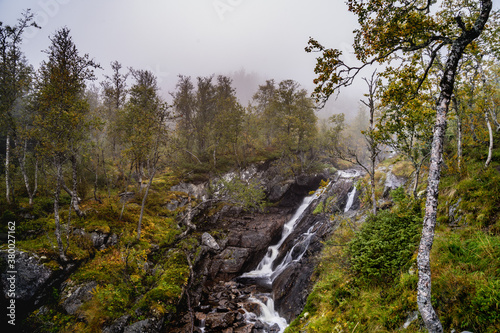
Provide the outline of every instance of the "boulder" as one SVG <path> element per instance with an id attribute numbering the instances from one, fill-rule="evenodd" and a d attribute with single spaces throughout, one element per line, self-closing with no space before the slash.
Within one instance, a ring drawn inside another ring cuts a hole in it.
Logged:
<path id="1" fill-rule="evenodd" d="M 462 200 L 460 197 L 455 204 L 451 205 L 450 205 L 448 213 L 449 220 L 449 224 L 452 226 L 457 226 L 460 224 L 462 217 L 459 207 Z"/>
<path id="2" fill-rule="evenodd" d="M 103 328 L 102 332 L 105 333 L 122 333 L 127 323 L 130 318 L 130 315 L 125 315 L 121 317 L 120 317 L 114 321 L 111 325 Z"/>
<path id="3" fill-rule="evenodd" d="M 62 286 L 61 301 L 61 305 L 66 312 L 71 315 L 75 314 L 78 310 L 84 303 L 92 298 L 91 292 L 97 287 L 97 283 L 94 281 L 82 284 L 75 285 L 70 282 L 65 282 Z"/>
<path id="4" fill-rule="evenodd" d="M 179 184 L 171 187 L 170 190 L 176 192 L 183 192 L 188 194 L 188 195 L 197 199 L 205 200 L 208 198 L 208 194 L 207 187 L 206 183 L 197 184 L 185 183 L 181 183 Z"/>
<path id="5" fill-rule="evenodd" d="M 236 319 L 237 315 L 242 315 L 235 311 L 234 312 L 216 313 L 218 312 L 210 313 L 206 316 L 205 327 L 218 331 L 224 329 L 231 327 L 234 323 Z"/>
<path id="6" fill-rule="evenodd" d="M 131 200 L 135 197 L 135 193 L 133 192 L 123 192 L 119 194 L 120 200 L 121 203 L 125 203 Z"/>
<path id="7" fill-rule="evenodd" d="M 202 234 L 202 244 L 213 250 L 217 251 L 220 250 L 220 247 L 216 240 L 208 233 L 206 232 Z"/>
<path id="8" fill-rule="evenodd" d="M 390 191 L 394 190 L 402 186 L 406 183 L 407 179 L 406 177 L 399 177 L 395 175 L 389 169 L 389 171 L 386 175 L 386 179 L 384 185 L 383 197 L 385 198 L 389 197 L 389 195 Z"/>
<path id="9" fill-rule="evenodd" d="M 138 322 L 136 322 L 126 327 L 123 331 L 123 333 L 159 333 L 161 330 L 163 322 L 163 320 L 159 320 L 155 318 L 149 318 Z"/>
<path id="10" fill-rule="evenodd" d="M 221 273 L 236 273 L 240 272 L 243 265 L 250 254 L 250 250 L 247 248 L 232 247 L 228 247 L 221 253 L 219 257 L 222 262 L 220 269 Z"/>
<path id="11" fill-rule="evenodd" d="M 42 264 L 38 256 L 19 251 L 14 251 L 15 261 L 15 267 L 10 268 L 7 264 L 9 253 L 7 250 L 0 251 L 0 256 L 2 263 L 0 266 L 9 268 L 3 270 L 1 275 L 1 285 L 3 294 L 6 300 L 9 298 L 9 283 L 7 279 L 14 276 L 15 282 L 15 299 L 23 301 L 29 301 L 40 292 L 53 275 L 53 271 Z M 8 273 L 12 271 L 16 273 Z"/>
<path id="12" fill-rule="evenodd" d="M 119 239 L 117 234 L 112 233 L 105 233 L 98 231 L 93 231 L 89 233 L 82 229 L 74 229 L 73 232 L 74 235 L 78 235 L 89 239 L 92 243 L 93 247 L 99 250 L 103 250 L 117 244 Z"/>

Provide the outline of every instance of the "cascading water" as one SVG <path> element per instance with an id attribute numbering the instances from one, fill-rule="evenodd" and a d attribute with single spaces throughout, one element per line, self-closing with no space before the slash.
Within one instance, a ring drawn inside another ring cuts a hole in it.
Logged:
<path id="1" fill-rule="evenodd" d="M 283 259 L 279 264 L 275 263 L 278 258 L 280 248 L 287 238 L 294 230 L 307 208 L 311 205 L 314 200 L 320 196 L 323 190 L 319 190 L 312 195 L 305 198 L 300 206 L 289 221 L 285 225 L 282 233 L 281 238 L 277 244 L 269 247 L 268 251 L 255 270 L 243 274 L 241 278 L 253 278 L 258 279 L 271 286 L 274 279 L 279 276 L 282 271 L 292 262 L 300 260 L 307 250 L 311 238 L 314 234 L 313 230 L 314 226 L 311 227 L 297 239 L 294 245 L 286 254 Z M 271 295 L 267 295 L 267 303 L 255 299 L 255 303 L 259 304 L 262 310 L 262 314 L 257 318 L 261 321 L 273 326 L 279 325 L 279 332 L 283 332 L 288 325 L 285 319 L 280 316 L 278 312 L 274 310 L 274 302 Z"/>
<path id="2" fill-rule="evenodd" d="M 256 277 L 264 279 L 267 279 L 270 284 L 272 281 L 273 273 L 275 273 L 275 269 L 273 269 L 273 265 L 279 253 L 279 249 L 283 243 L 291 233 L 294 229 L 297 223 L 304 212 L 309 206 L 314 199 L 318 197 L 320 193 L 318 192 L 313 195 L 305 198 L 300 206 L 292 217 L 284 226 L 280 241 L 275 245 L 269 247 L 267 252 L 265 256 L 261 261 L 255 270 L 248 272 L 243 274 L 242 277 Z"/>
<path id="3" fill-rule="evenodd" d="M 306 197 L 290 219 L 284 224 L 279 241 L 274 245 L 268 247 L 265 255 L 255 269 L 230 280 L 224 277 L 213 285 L 205 284 L 208 292 L 194 309 L 194 321 L 197 332 L 219 332 L 232 329 L 243 332 L 255 331 L 273 333 L 284 332 L 289 322 L 298 315 L 303 308 L 307 292 L 311 285 L 310 278 L 316 264 L 315 256 L 322 248 L 322 243 L 335 226 L 328 217 L 330 212 L 348 212 L 351 216 L 357 190 L 353 185 L 353 179 L 361 175 L 359 170 L 351 169 L 338 172 L 332 182 L 311 196 Z M 244 256 L 250 254 L 254 256 L 259 252 L 249 252 L 253 248 L 247 240 L 242 241 L 244 233 L 239 230 L 240 226 L 235 224 L 236 237 L 230 238 L 232 243 L 225 246 L 224 251 L 202 263 L 201 268 L 214 276 L 220 272 L 229 273 L 238 265 L 252 261 Z M 262 221 L 265 228 L 276 227 L 274 218 Z M 324 210 L 318 210 L 319 214 L 313 213 L 320 202 Z M 246 220 L 235 220 L 245 226 Z M 272 214 L 278 214 L 282 211 L 276 210 Z M 277 221 L 283 223 L 282 216 Z M 253 237 L 252 242 L 260 240 Z M 259 235 L 265 235 L 262 231 Z"/>
<path id="4" fill-rule="evenodd" d="M 353 205 L 356 192 L 356 188 L 355 185 L 351 191 L 348 195 L 348 199 L 344 210 L 344 213 L 348 212 L 352 206 Z"/>

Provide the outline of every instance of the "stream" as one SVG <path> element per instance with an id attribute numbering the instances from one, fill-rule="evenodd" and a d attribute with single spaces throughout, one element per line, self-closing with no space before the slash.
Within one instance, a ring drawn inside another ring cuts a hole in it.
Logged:
<path id="1" fill-rule="evenodd" d="M 211 311 L 205 314 L 198 314 L 200 332 L 215 332 L 214 327 L 239 327 L 227 332 L 256 332 L 279 333 L 283 332 L 289 324 L 287 320 L 291 320 L 301 311 L 308 293 L 309 280 L 316 264 L 314 257 L 321 249 L 321 243 L 331 226 L 329 218 L 321 214 L 313 214 L 314 209 L 322 200 L 325 205 L 326 198 L 334 196 L 339 213 L 345 213 L 354 210 L 353 206 L 356 199 L 357 190 L 353 183 L 355 178 L 359 176 L 360 172 L 354 169 L 337 172 L 336 179 L 318 190 L 313 194 L 304 198 L 299 206 L 283 226 L 279 240 L 274 244 L 269 246 L 264 256 L 253 270 L 248 271 L 229 281 L 218 284 L 212 290 L 208 298 Z M 231 324 L 234 320 L 245 324 Z M 207 324 L 205 329 L 205 317 Z M 227 320 L 227 324 L 222 323 Z"/>
<path id="2" fill-rule="evenodd" d="M 299 238 L 306 238 L 297 240 L 294 246 L 288 251 L 283 260 L 279 263 L 276 262 L 278 258 L 280 248 L 285 241 L 292 232 L 305 211 L 314 200 L 320 196 L 323 190 L 317 190 L 314 194 L 303 199 L 302 203 L 288 222 L 284 226 L 281 238 L 277 244 L 270 246 L 266 254 L 255 270 L 242 274 L 241 279 L 250 278 L 256 281 L 260 284 L 272 287 L 272 283 L 277 276 L 293 261 L 299 261 L 307 250 L 309 240 L 313 235 L 312 230 L 313 226 L 304 234 Z M 279 332 L 283 332 L 288 325 L 285 318 L 281 317 L 274 307 L 274 301 L 271 294 L 264 294 L 263 296 L 268 299 L 265 303 L 255 298 L 251 300 L 259 304 L 262 310 L 262 315 L 256 318 L 272 327 L 279 326 Z M 305 244 L 299 252 L 295 251 L 297 244 L 303 244 L 305 240 Z M 251 315 L 247 317 L 251 321 L 256 317 Z"/>

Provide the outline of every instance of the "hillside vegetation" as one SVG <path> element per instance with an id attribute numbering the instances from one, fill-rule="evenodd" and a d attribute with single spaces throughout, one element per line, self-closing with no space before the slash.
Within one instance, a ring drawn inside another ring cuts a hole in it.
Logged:
<path id="1" fill-rule="evenodd" d="M 319 259 L 314 288 L 304 311 L 288 328 L 289 332 L 337 332 L 416 331 L 470 330 L 476 332 L 500 331 L 500 119 L 500 12 L 492 10 L 492 0 L 403 1 L 389 0 L 347 0 L 348 8 L 358 19 L 359 27 L 354 36 L 354 54 L 361 65 L 346 64 L 340 49 L 327 48 L 311 37 L 305 51 L 317 53 L 313 94 L 293 80 L 268 80 L 259 85 L 247 107 L 238 100 L 232 79 L 224 75 L 180 76 L 168 102 L 160 92 L 157 77 L 149 70 L 123 67 L 118 60 L 109 64 L 110 75 L 94 86 L 96 71 L 104 66 L 77 48 L 68 27 L 59 29 L 48 39 L 42 63 L 36 68 L 24 57 L 21 47 L 25 30 L 36 26 L 34 14 L 28 9 L 13 26 L 0 23 L 0 193 L 1 273 L 6 272 L 8 255 L 28 261 L 51 278 L 22 287 L 35 289 L 28 295 L 2 296 L 1 307 L 15 299 L 26 308 L 18 314 L 28 332 L 98 332 L 105 328 L 146 321 L 160 330 L 182 313 L 192 314 L 190 292 L 200 274 L 192 269 L 204 254 L 201 229 L 224 243 L 228 233 L 219 217 L 225 212 L 261 213 L 271 205 L 280 210 L 280 194 L 305 176 L 354 166 L 366 175 L 358 184 L 363 200 L 363 214 L 353 220 L 332 213 L 330 227 L 337 227 Z M 319 121 L 315 111 L 356 79 L 366 86 L 356 118 L 349 124 L 342 112 Z M 277 170 L 266 182 L 276 181 L 277 194 L 265 191 L 266 185 L 237 174 L 257 165 Z M 394 176 L 404 176 L 408 181 L 389 196 L 383 184 Z M 15 252 L 9 253 L 8 236 L 15 221 Z M 376 64 L 382 65 L 367 78 L 362 70 Z M 328 212 L 328 199 L 315 212 Z M 27 268 L 26 280 L 40 277 Z M 184 321 L 194 325 L 194 318 L 188 316 Z M 268 202 L 271 193 L 278 199 Z"/>
<path id="2" fill-rule="evenodd" d="M 399 190 L 392 193 L 394 206 L 368 218 L 364 223 L 341 221 L 338 229 L 326 244 L 318 264 L 314 287 L 303 313 L 288 327 L 287 332 L 385 332 L 390 331 L 425 332 L 416 304 L 417 282 L 416 255 L 422 217 L 422 200 L 411 198 Z M 447 168 L 441 182 L 440 216 L 432 253 L 433 303 L 446 331 L 499 332 L 500 326 L 500 148 L 494 151 L 494 164 L 485 170 L 483 161 L 485 150 L 468 149 L 464 156 L 467 160 L 466 169 L 460 175 Z M 499 143 L 500 137 L 497 133 L 495 142 Z M 343 219 L 333 215 L 332 219 Z"/>

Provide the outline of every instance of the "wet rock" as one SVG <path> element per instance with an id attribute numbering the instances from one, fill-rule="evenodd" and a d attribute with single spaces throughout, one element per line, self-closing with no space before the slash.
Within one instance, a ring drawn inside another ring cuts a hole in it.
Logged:
<path id="1" fill-rule="evenodd" d="M 105 233 L 98 231 L 93 231 L 89 233 L 82 229 L 77 228 L 73 230 L 73 234 L 76 235 L 87 238 L 92 242 L 93 247 L 99 250 L 103 250 L 117 244 L 119 239 L 117 234 Z"/>
<path id="2" fill-rule="evenodd" d="M 387 174 L 386 173 L 386 178 L 384 186 L 383 197 L 385 198 L 389 197 L 390 191 L 394 190 L 402 186 L 406 183 L 407 179 L 406 177 L 399 177 L 395 175 L 389 170 Z"/>
<path id="3" fill-rule="evenodd" d="M 201 238 L 202 240 L 202 244 L 213 250 L 217 251 L 220 250 L 220 247 L 216 240 L 208 233 L 206 232 L 204 233 L 203 233 Z"/>
<path id="4" fill-rule="evenodd" d="M 103 328 L 102 332 L 105 333 L 122 333 L 130 317 L 129 315 L 125 315 L 117 319 L 109 326 Z"/>
<path id="5" fill-rule="evenodd" d="M 131 200 L 135 197 L 135 193 L 133 192 L 123 192 L 119 194 L 120 200 L 121 203 L 125 203 Z"/>
<path id="6" fill-rule="evenodd" d="M 163 323 L 163 320 L 159 320 L 154 318 L 150 318 L 132 324 L 128 326 L 124 329 L 123 333 L 158 333 L 162 330 L 161 329 Z"/>
<path id="7" fill-rule="evenodd" d="M 188 194 L 188 195 L 197 199 L 206 200 L 208 197 L 207 187 L 206 183 L 198 184 L 185 183 L 181 183 L 179 184 L 171 187 L 170 190 L 176 192 L 183 192 Z"/>
<path id="8" fill-rule="evenodd" d="M 269 327 L 269 333 L 278 333 L 280 332 L 280 328 L 278 324 L 275 324 Z"/>
<path id="9" fill-rule="evenodd" d="M 94 281 L 78 285 L 74 285 L 70 282 L 63 283 L 62 287 L 61 300 L 61 305 L 66 312 L 71 315 L 76 313 L 83 303 L 91 299 L 92 297 L 91 291 L 96 287 L 97 287 L 97 283 Z"/>
<path id="10" fill-rule="evenodd" d="M 223 273 L 236 273 L 240 272 L 242 267 L 251 252 L 248 248 L 228 247 L 220 255 L 220 259 L 222 260 L 222 264 L 220 270 Z"/>
<path id="11" fill-rule="evenodd" d="M 456 203 L 450 206 L 448 211 L 449 223 L 452 226 L 457 226 L 459 225 L 462 218 L 461 213 L 459 209 L 459 206 L 462 200 L 463 199 L 459 198 Z"/>
<path id="12" fill-rule="evenodd" d="M 254 326 L 253 324 L 248 323 L 241 327 L 234 329 L 234 333 L 252 333 L 252 330 Z"/>
<path id="13" fill-rule="evenodd" d="M 7 267 L 2 271 L 1 278 L 1 282 L 2 292 L 6 300 L 11 297 L 8 296 L 10 287 L 9 278 L 13 277 L 15 281 L 15 299 L 23 301 L 29 301 L 43 288 L 53 275 L 53 271 L 42 264 L 38 256 L 15 250 L 14 253 L 10 253 L 6 250 L 2 250 L 0 253 L 0 258 L 1 262 L 0 267 Z M 10 267 L 7 265 L 9 257 L 9 254 L 15 256 L 15 267 Z M 15 271 L 15 274 L 10 274 L 9 271 Z"/>
<path id="14" fill-rule="evenodd" d="M 278 333 L 280 332 L 280 328 L 278 324 L 268 325 L 270 324 L 264 323 L 258 320 L 254 324 L 254 326 L 251 332 L 254 333 Z"/>
<path id="15" fill-rule="evenodd" d="M 227 328 L 231 327 L 234 323 L 237 315 L 239 313 L 235 312 L 226 312 L 224 313 L 211 313 L 207 314 L 205 324 L 206 327 L 211 329 L 218 330 Z"/>

